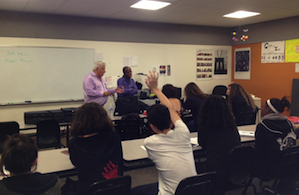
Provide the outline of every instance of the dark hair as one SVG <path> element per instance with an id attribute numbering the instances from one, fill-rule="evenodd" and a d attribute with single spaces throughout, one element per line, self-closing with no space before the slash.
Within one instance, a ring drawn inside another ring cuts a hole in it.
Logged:
<path id="1" fill-rule="evenodd" d="M 2 175 L 6 175 L 4 172 L 4 168 L 10 172 L 10 173 L 17 174 L 22 174 L 31 171 L 31 170 L 33 166 L 35 171 L 37 165 L 33 165 L 36 159 L 37 159 L 38 149 L 36 145 L 33 140 L 29 137 L 23 134 L 14 134 L 5 142 L 3 151 L 1 157 L 0 165 L 1 167 L 0 171 Z"/>
<path id="2" fill-rule="evenodd" d="M 170 117 L 170 113 L 167 107 L 161 104 L 157 104 L 150 106 L 147 110 L 147 116 L 149 123 L 153 125 L 159 129 L 161 131 L 166 130 L 164 129 L 169 129 L 171 120 Z"/>
<path id="3" fill-rule="evenodd" d="M 162 89 L 162 93 L 168 98 L 177 98 L 178 92 L 177 94 L 177 90 L 173 85 L 169 84 L 165 84 L 167 85 L 164 85 Z"/>
<path id="4" fill-rule="evenodd" d="M 102 132 L 103 133 L 109 131 L 113 131 L 114 127 L 111 120 L 108 116 L 106 111 L 102 106 L 97 103 L 92 102 L 90 103 L 86 103 L 76 110 L 73 122 L 71 126 L 71 132 L 72 136 L 79 136 L 86 135 L 94 133 L 98 133 Z"/>
<path id="5" fill-rule="evenodd" d="M 123 70 L 123 74 L 125 74 L 126 67 L 127 68 L 131 68 L 129 66 L 125 66 L 125 68 L 124 66 L 122 72 Z"/>
<path id="6" fill-rule="evenodd" d="M 216 96 L 212 95 L 207 98 L 201 107 L 198 118 L 198 124 L 210 127 L 212 129 L 218 129 L 220 130 L 233 127 L 235 126 L 234 119 L 232 112 L 227 103 L 227 101 L 220 96 Z"/>
<path id="7" fill-rule="evenodd" d="M 274 108 L 280 113 L 284 112 L 285 108 L 287 108 L 287 112 L 289 110 L 291 105 L 289 101 L 287 99 L 285 95 L 281 100 L 280 100 L 276 98 L 271 98 L 270 101 Z M 269 107 L 268 103 L 267 106 Z"/>
<path id="8" fill-rule="evenodd" d="M 249 95 L 241 85 L 236 83 L 233 83 L 229 85 L 230 89 L 230 94 L 228 96 L 228 103 L 231 108 L 232 106 L 232 100 L 234 96 L 239 95 L 243 97 L 246 102 L 248 106 L 252 107 L 252 109 L 256 110 L 256 105 L 255 105 L 253 100 L 251 96 L 252 95 Z"/>
<path id="9" fill-rule="evenodd" d="M 188 83 L 184 89 L 184 93 L 186 97 L 187 98 L 192 96 L 196 96 L 203 99 L 206 99 L 207 97 L 201 90 L 194 82 L 189 82 L 191 83 Z"/>

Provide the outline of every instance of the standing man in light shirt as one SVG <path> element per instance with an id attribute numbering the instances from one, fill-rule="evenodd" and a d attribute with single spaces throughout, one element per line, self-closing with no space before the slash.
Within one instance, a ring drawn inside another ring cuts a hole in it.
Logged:
<path id="1" fill-rule="evenodd" d="M 120 94 L 125 92 L 124 91 L 124 90 L 119 87 L 118 86 L 115 90 L 109 89 L 107 89 L 103 76 L 106 71 L 105 72 L 106 64 L 103 62 L 98 61 L 94 63 L 93 71 L 86 76 L 83 82 L 84 98 L 84 102 L 87 103 L 91 102 L 95 102 L 103 106 L 107 101 L 109 96 L 115 93 L 115 92 Z"/>

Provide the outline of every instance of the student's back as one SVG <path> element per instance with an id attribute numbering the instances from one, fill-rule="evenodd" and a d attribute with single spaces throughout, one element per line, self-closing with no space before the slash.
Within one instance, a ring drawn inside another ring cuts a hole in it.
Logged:
<path id="1" fill-rule="evenodd" d="M 2 176 L 4 173 L 4 168 L 10 172 L 10 177 L 4 178 L 0 183 L 0 194 L 3 195 L 54 195 L 61 195 L 60 183 L 57 176 L 53 174 L 48 174 L 34 173 L 31 170 L 36 168 L 37 158 L 37 147 L 32 139 L 25 135 L 19 134 L 15 134 L 7 140 L 5 144 L 0 163 Z"/>

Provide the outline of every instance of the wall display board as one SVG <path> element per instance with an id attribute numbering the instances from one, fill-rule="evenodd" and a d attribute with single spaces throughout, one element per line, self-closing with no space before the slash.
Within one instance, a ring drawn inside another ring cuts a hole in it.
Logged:
<path id="1" fill-rule="evenodd" d="M 213 71 L 213 50 L 197 49 L 196 56 L 196 77 L 197 80 L 203 80 L 212 79 Z"/>
<path id="2" fill-rule="evenodd" d="M 295 39 L 291 40 L 286 40 L 285 49 L 285 62 L 299 62 L 299 39 Z"/>
<path id="3" fill-rule="evenodd" d="M 261 58 L 261 62 L 264 63 L 283 63 L 285 60 L 285 41 L 275 41 L 273 42 L 263 42 L 261 45 L 261 52 L 262 50 Z"/>
<path id="4" fill-rule="evenodd" d="M 85 76 L 91 71 L 94 60 L 94 49 L 70 48 L 46 47 L 0 47 L 0 104 L 12 104 L 57 101 L 74 100 L 83 99 L 82 82 Z"/>
<path id="5" fill-rule="evenodd" d="M 251 53 L 250 55 L 251 48 L 239 48 L 235 49 L 234 70 L 234 78 L 237 79 L 245 79 L 249 80 L 250 79 L 251 63 Z"/>

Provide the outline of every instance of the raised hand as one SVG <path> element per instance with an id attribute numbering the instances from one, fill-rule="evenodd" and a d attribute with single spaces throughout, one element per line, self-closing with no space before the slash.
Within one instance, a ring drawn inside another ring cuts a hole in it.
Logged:
<path id="1" fill-rule="evenodd" d="M 154 89 L 158 88 L 158 82 L 159 74 L 154 71 L 152 73 L 150 70 L 148 75 L 147 73 L 147 78 L 145 82 L 146 82 L 146 84 L 151 90 Z"/>

